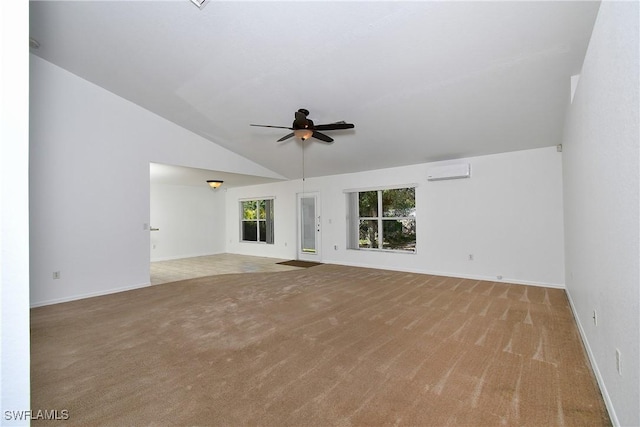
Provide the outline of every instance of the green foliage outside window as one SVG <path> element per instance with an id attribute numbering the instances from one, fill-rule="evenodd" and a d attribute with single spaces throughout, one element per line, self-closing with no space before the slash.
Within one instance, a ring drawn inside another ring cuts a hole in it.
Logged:
<path id="1" fill-rule="evenodd" d="M 415 188 L 406 188 L 359 192 L 358 197 L 359 218 L 358 237 L 358 248 L 364 248 L 415 251 L 416 239 L 415 204 Z M 378 212 L 382 212 L 381 217 Z"/>
<path id="2" fill-rule="evenodd" d="M 241 201 L 240 204 L 242 213 L 241 228 L 241 241 L 248 241 L 273 243 L 273 200 L 268 199 L 264 200 L 257 200 Z"/>
<path id="3" fill-rule="evenodd" d="M 253 200 L 251 201 L 245 201 L 241 202 L 242 206 L 243 215 L 243 219 L 245 220 L 266 219 L 266 200 Z"/>

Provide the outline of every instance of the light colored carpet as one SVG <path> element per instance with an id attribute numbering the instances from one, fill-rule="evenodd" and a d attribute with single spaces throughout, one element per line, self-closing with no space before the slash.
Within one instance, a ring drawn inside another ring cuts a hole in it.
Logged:
<path id="1" fill-rule="evenodd" d="M 166 284 L 32 310 L 32 408 L 68 409 L 72 425 L 366 426 L 525 425 L 540 426 L 609 425 L 607 414 L 585 354 L 563 290 L 330 265 L 286 272 L 222 275 Z"/>

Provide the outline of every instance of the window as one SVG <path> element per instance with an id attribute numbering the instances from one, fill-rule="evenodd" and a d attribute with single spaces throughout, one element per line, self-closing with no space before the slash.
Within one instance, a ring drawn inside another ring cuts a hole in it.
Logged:
<path id="1" fill-rule="evenodd" d="M 263 200 L 249 200 L 240 202 L 241 218 L 241 241 L 258 242 L 273 244 L 273 199 L 265 199 Z"/>
<path id="2" fill-rule="evenodd" d="M 393 250 L 409 252 L 415 252 L 416 242 L 415 195 L 415 187 L 408 188 L 386 189 L 348 193 L 348 199 L 350 223 L 348 245 L 349 249 L 372 249 Z"/>

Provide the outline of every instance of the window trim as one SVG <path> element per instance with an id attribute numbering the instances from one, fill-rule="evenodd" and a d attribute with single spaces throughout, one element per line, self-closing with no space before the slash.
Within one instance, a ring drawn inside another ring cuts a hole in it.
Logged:
<path id="1" fill-rule="evenodd" d="M 359 192 L 392 190 L 408 188 L 416 188 L 420 187 L 418 183 L 408 183 L 406 184 L 399 184 L 384 186 L 365 187 L 361 188 L 345 189 L 344 188 L 343 193 L 349 194 L 350 193 L 359 193 Z"/>
<path id="2" fill-rule="evenodd" d="M 411 217 L 385 217 L 382 204 L 382 192 L 386 190 L 394 190 L 414 188 L 414 206 L 416 202 L 416 198 L 415 189 L 419 186 L 416 184 L 406 184 L 404 185 L 398 185 L 379 187 L 372 187 L 356 189 L 343 190 L 346 196 L 347 216 L 347 243 L 346 248 L 349 250 L 360 250 L 376 252 L 383 252 L 409 254 L 417 254 L 417 233 L 416 236 L 416 245 L 413 250 L 397 249 L 390 249 L 382 247 L 384 243 L 383 222 L 386 220 L 399 220 L 408 219 Z M 359 244 L 359 229 L 361 220 L 377 221 L 378 231 L 379 235 L 377 243 L 379 247 L 375 248 L 361 248 Z M 360 217 L 359 206 L 359 193 L 377 191 L 377 217 Z M 417 223 L 416 216 L 413 216 L 414 223 Z"/>
<path id="3" fill-rule="evenodd" d="M 274 203 L 275 197 L 253 197 L 251 198 L 242 198 L 238 199 L 239 213 L 239 243 L 275 244 L 274 228 Z M 256 202 L 258 205 L 260 201 L 265 201 L 265 218 L 247 219 L 244 218 L 244 212 L 243 203 L 248 202 Z M 243 234 L 245 222 L 256 222 L 256 240 L 245 240 Z M 260 239 L 260 222 L 265 222 L 266 230 L 266 235 L 264 241 Z"/>

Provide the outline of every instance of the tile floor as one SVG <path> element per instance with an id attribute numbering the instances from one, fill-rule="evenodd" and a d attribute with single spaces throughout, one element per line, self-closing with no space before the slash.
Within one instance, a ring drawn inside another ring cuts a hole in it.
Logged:
<path id="1" fill-rule="evenodd" d="M 299 267 L 294 267 L 276 264 L 286 259 L 282 259 L 250 256 L 233 254 L 216 254 L 218 255 L 205 256 L 165 261 L 152 262 L 150 267 L 151 281 L 152 285 L 213 275 L 252 272 L 268 272 L 287 271 L 299 269 Z"/>

